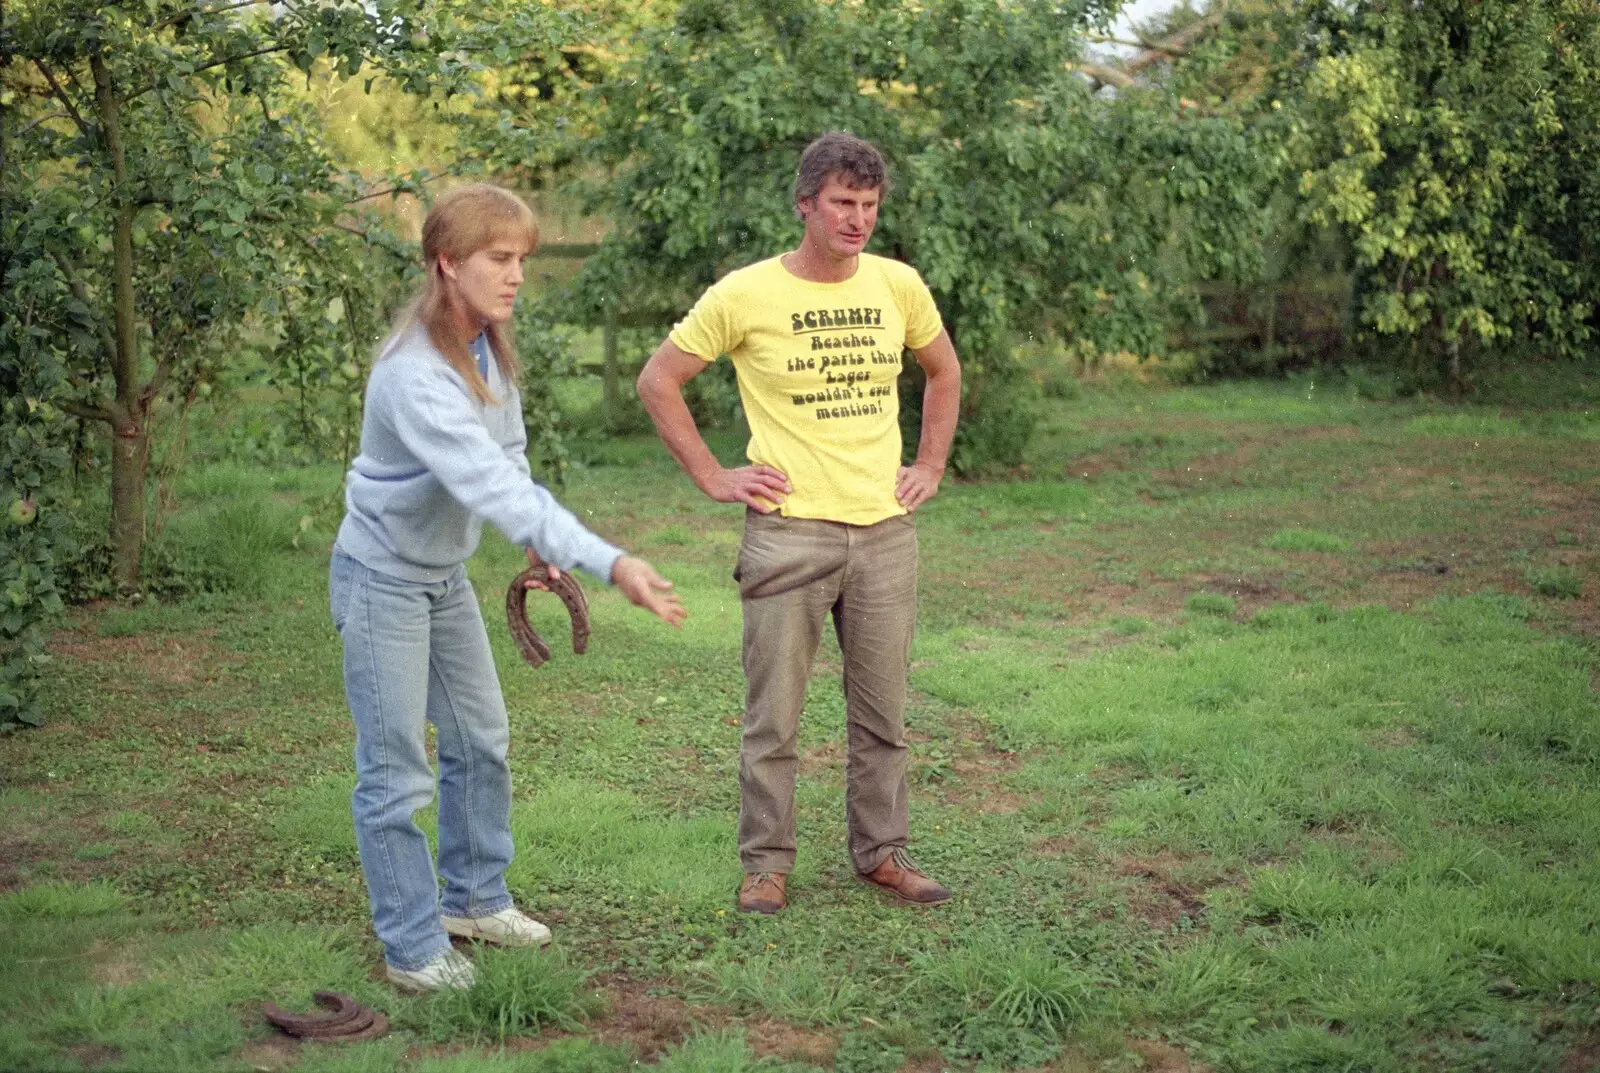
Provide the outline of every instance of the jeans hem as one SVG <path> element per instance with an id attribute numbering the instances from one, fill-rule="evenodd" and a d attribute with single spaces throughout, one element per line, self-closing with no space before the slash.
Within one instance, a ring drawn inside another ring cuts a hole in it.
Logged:
<path id="1" fill-rule="evenodd" d="M 442 954 L 453 948 L 446 935 L 444 941 L 430 954 L 425 957 L 420 963 L 413 965 L 406 965 L 389 956 L 386 951 L 385 958 L 386 965 L 401 971 L 412 972 L 418 971 L 434 961 Z"/>
<path id="2" fill-rule="evenodd" d="M 475 919 L 492 915 L 514 906 L 514 899 L 509 895 L 504 898 L 484 905 L 473 906 L 461 911 L 457 911 L 447 906 L 441 907 L 441 915 L 464 919 Z"/>

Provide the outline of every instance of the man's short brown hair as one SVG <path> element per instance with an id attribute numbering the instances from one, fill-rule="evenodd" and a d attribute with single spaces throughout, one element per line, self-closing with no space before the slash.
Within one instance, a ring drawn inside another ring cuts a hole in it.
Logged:
<path id="1" fill-rule="evenodd" d="M 865 140 L 843 131 L 830 131 L 811 141 L 802 154 L 793 187 L 793 194 L 796 206 L 803 200 L 816 197 L 828 178 L 836 175 L 843 184 L 853 189 L 879 188 L 881 198 L 887 195 L 890 184 L 884 159 L 877 148 Z"/>

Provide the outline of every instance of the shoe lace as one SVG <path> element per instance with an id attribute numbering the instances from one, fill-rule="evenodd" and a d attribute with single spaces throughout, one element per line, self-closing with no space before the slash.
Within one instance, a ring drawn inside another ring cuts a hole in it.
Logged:
<path id="1" fill-rule="evenodd" d="M 754 887 L 760 886 L 770 882 L 775 882 L 778 873 L 773 872 L 763 871 L 756 874 L 751 886 Z"/>

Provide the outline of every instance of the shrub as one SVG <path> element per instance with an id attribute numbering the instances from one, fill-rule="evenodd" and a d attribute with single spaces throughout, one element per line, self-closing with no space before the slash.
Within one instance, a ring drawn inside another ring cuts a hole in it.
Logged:
<path id="1" fill-rule="evenodd" d="M 250 598 L 262 596 L 274 575 L 273 557 L 293 547 L 300 517 L 294 508 L 258 492 L 174 518 L 159 538 L 148 543 L 143 571 L 146 590 L 154 595 L 179 598 L 203 592 L 231 593 Z"/>

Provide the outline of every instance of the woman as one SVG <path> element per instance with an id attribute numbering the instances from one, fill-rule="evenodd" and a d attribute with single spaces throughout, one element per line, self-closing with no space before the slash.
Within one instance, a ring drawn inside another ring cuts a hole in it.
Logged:
<path id="1" fill-rule="evenodd" d="M 550 564 L 548 577 L 575 566 L 616 585 L 631 602 L 676 627 L 687 615 L 669 583 L 645 563 L 604 542 L 531 480 L 518 389 L 518 368 L 507 325 L 538 233 L 531 211 L 518 197 L 496 186 L 472 185 L 446 192 L 428 214 L 422 231 L 426 281 L 375 364 L 368 384 L 360 450 L 347 477 L 346 513 L 332 553 L 330 603 L 343 643 L 346 694 L 356 727 L 357 785 L 351 802 L 360 857 L 390 982 L 407 989 L 468 988 L 473 982 L 473 965 L 450 946 L 451 934 L 516 946 L 547 943 L 549 930 L 514 907 L 503 876 L 512 856 L 507 716 L 479 607 L 463 565 L 477 547 L 484 519 Z M 437 878 L 426 838 L 411 817 L 433 799 L 434 775 L 424 749 L 424 719 L 437 726 L 439 804 Z"/>

